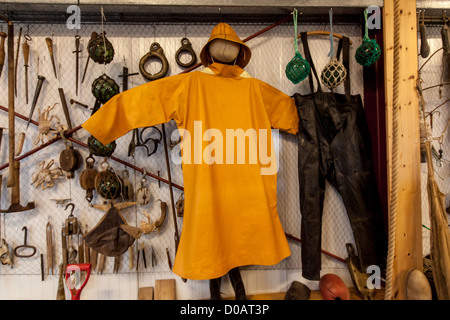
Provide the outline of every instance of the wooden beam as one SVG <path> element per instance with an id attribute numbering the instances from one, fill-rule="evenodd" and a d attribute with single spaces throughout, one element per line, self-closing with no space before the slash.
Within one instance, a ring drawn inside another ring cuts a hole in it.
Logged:
<path id="1" fill-rule="evenodd" d="M 418 72 L 418 58 L 416 18 L 416 2 L 408 0 L 385 0 L 383 11 L 383 17 L 385 72 L 386 114 L 387 138 L 388 170 L 389 218 L 389 232 L 394 232 L 395 239 L 390 244 L 393 248 L 391 257 L 393 258 L 391 284 L 391 290 L 387 291 L 387 299 L 401 300 L 406 299 L 405 288 L 405 274 L 410 269 L 422 269 L 421 190 L 420 159 L 419 108 L 418 94 L 416 90 L 416 84 Z"/>

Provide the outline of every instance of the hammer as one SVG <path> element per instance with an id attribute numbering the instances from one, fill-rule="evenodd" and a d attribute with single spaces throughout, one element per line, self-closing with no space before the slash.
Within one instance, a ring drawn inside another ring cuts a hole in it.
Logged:
<path id="1" fill-rule="evenodd" d="M 5 20 L 8 24 L 8 102 L 9 116 L 8 120 L 9 126 L 9 174 L 7 183 L 7 187 L 11 189 L 11 204 L 9 208 L 5 210 L 0 210 L 0 212 L 19 212 L 29 210 L 35 207 L 34 202 L 28 203 L 24 208 L 20 203 L 20 184 L 19 180 L 20 172 L 20 162 L 14 159 L 15 139 L 15 111 L 14 77 L 14 44 L 13 40 L 14 36 L 14 24 L 6 17 L 0 14 L 0 19 Z"/>

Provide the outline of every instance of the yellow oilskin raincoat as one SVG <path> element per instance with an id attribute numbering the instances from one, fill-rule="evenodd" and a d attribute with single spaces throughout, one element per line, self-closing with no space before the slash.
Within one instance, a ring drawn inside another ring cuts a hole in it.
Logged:
<path id="1" fill-rule="evenodd" d="M 147 83 L 114 96 L 91 117 L 82 126 L 105 145 L 135 128 L 151 126 L 174 120 L 182 136 L 183 170 L 185 205 L 180 241 L 173 268 L 173 272 L 183 278 L 203 280 L 221 277 L 234 267 L 249 265 L 275 265 L 291 254 L 277 211 L 277 181 L 275 157 L 272 148 L 272 127 L 296 135 L 298 128 L 298 116 L 293 99 L 277 89 L 257 79 L 253 78 L 239 66 L 213 63 L 203 70 L 172 76 Z"/>

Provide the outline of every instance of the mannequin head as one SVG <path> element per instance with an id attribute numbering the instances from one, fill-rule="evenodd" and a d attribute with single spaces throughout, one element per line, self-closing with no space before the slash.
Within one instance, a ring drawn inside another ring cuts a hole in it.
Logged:
<path id="1" fill-rule="evenodd" d="M 230 41 L 222 39 L 213 39 L 209 45 L 209 53 L 213 60 L 213 61 L 217 61 L 226 64 L 230 64 L 236 61 L 236 59 L 241 49 L 241 45 L 237 43 Z"/>
<path id="2" fill-rule="evenodd" d="M 200 59 L 205 68 L 214 62 L 218 62 L 228 64 L 235 64 L 242 68 L 244 68 L 248 63 L 251 57 L 251 50 L 237 35 L 230 25 L 224 23 L 220 23 L 214 27 L 212 31 L 209 39 L 202 49 L 200 55 Z"/>

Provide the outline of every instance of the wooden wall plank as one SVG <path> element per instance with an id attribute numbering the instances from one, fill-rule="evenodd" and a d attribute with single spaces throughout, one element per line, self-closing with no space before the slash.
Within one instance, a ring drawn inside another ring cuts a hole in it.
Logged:
<path id="1" fill-rule="evenodd" d="M 394 143 L 398 143 L 398 193 L 395 234 L 395 246 L 392 279 L 392 288 L 390 298 L 399 300 L 406 298 L 404 290 L 405 274 L 409 269 L 414 268 L 422 269 L 421 199 L 420 154 L 419 111 L 418 95 L 416 89 L 418 62 L 416 15 L 416 1 L 404 0 L 386 0 L 384 8 L 384 29 L 385 79 L 388 157 L 388 189 L 390 194 L 392 190 L 392 172 L 393 166 L 392 159 Z M 394 32 L 398 32 L 399 40 L 398 67 L 399 83 L 398 106 L 398 139 L 394 141 L 393 132 L 394 90 Z M 395 9 L 395 2 L 398 2 L 400 23 L 396 26 L 394 17 Z M 393 214 L 390 206 L 389 215 Z"/>

